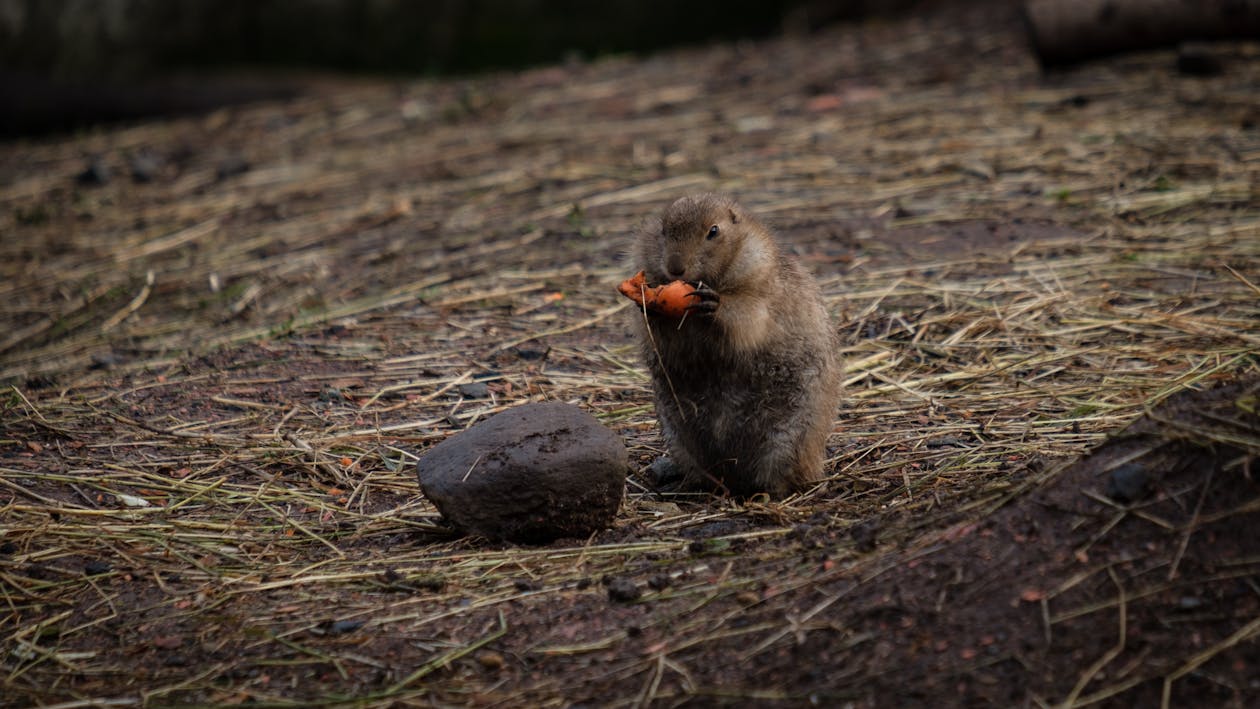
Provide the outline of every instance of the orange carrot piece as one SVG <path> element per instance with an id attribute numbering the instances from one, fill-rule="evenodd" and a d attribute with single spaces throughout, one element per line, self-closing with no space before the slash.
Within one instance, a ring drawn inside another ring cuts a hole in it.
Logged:
<path id="1" fill-rule="evenodd" d="M 644 307 L 650 312 L 672 318 L 682 318 L 696 301 L 692 296 L 696 289 L 690 284 L 683 281 L 677 281 L 654 287 L 646 285 L 645 272 L 641 271 L 619 285 L 618 290 L 624 295 Z"/>

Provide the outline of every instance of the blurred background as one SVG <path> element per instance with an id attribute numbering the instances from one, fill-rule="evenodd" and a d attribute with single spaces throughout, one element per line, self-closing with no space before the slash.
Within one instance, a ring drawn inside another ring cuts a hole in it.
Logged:
<path id="1" fill-rule="evenodd" d="M 654 49 L 667 46 L 794 32 L 806 33 L 841 20 L 902 13 L 932 0 L 611 0 L 602 2 L 519 0 L 39 0 L 0 0 L 0 136 L 60 133 L 100 122 L 202 110 L 225 104 L 290 95 L 301 90 L 302 75 L 328 72 L 402 76 L 463 74 Z"/>

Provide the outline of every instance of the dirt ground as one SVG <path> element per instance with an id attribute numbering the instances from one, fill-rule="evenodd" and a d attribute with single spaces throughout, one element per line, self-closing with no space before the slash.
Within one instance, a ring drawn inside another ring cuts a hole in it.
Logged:
<path id="1" fill-rule="evenodd" d="M 1174 50 L 1116 57 L 1047 75 L 1036 67 L 1014 12 L 998 3 L 791 37 L 441 81 L 311 80 L 302 98 L 0 146 L 0 382 L 0 704 L 5 706 L 260 705 L 289 706 L 1086 706 L 1255 706 L 1260 703 L 1260 388 L 1260 43 L 1213 44 L 1220 74 L 1179 74 Z M 819 278 L 844 341 L 847 381 L 823 484 L 783 501 L 655 493 L 642 473 L 662 448 L 629 325 L 634 312 L 614 288 L 631 271 L 624 254 L 636 228 L 678 195 L 706 189 L 737 194 Z M 634 468 L 616 524 L 595 536 L 528 548 L 454 536 L 418 490 L 413 461 L 435 442 L 512 405 L 539 399 L 574 402 L 626 438 Z"/>

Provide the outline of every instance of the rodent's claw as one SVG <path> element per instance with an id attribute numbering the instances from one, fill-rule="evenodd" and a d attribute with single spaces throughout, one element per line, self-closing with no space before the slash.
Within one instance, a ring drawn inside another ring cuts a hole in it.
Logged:
<path id="1" fill-rule="evenodd" d="M 692 292 L 687 295 L 695 300 L 687 306 L 686 312 L 701 315 L 714 315 L 720 303 L 720 297 L 718 293 L 708 286 L 701 283 L 694 283 Z"/>

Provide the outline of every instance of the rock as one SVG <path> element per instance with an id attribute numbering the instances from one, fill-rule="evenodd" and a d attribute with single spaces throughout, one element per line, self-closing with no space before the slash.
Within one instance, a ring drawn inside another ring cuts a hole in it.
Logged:
<path id="1" fill-rule="evenodd" d="M 100 159 L 93 159 L 88 164 L 83 171 L 76 176 L 76 180 L 78 184 L 88 186 L 100 186 L 108 184 L 112 177 L 112 171 L 110 167 Z"/>
<path id="2" fill-rule="evenodd" d="M 874 520 L 869 520 L 852 525 L 848 531 L 854 543 L 855 547 L 859 552 L 866 553 L 873 551 L 877 548 L 878 536 L 880 530 L 880 526 L 878 522 Z"/>
<path id="3" fill-rule="evenodd" d="M 525 578 L 518 578 L 513 581 L 513 585 L 516 590 L 525 592 L 541 590 L 543 586 L 537 581 Z"/>
<path id="4" fill-rule="evenodd" d="M 97 352 L 90 355 L 91 363 L 88 369 L 97 370 L 109 370 L 121 364 L 125 363 L 125 359 L 117 354 L 112 352 Z"/>
<path id="5" fill-rule="evenodd" d="M 151 183 L 159 176 L 161 169 L 161 163 L 157 157 L 147 152 L 142 152 L 130 157 L 129 164 L 132 180 L 136 183 Z"/>
<path id="6" fill-rule="evenodd" d="M 421 456 L 416 466 L 421 489 L 454 528 L 493 539 L 527 543 L 544 543 L 560 537 L 585 537 L 609 525 L 621 504 L 628 465 L 626 451 L 620 437 L 574 406 L 558 403 L 534 403 L 510 409 L 448 438 Z"/>
<path id="7" fill-rule="evenodd" d="M 333 635 L 345 634 L 358 629 L 364 625 L 366 621 L 360 620 L 336 620 L 328 623 L 327 628 L 328 634 Z"/>
<path id="8" fill-rule="evenodd" d="M 505 662 L 503 655 L 497 652 L 487 650 L 477 653 L 475 656 L 476 661 L 484 668 L 488 670 L 499 670 L 504 666 Z"/>
<path id="9" fill-rule="evenodd" d="M 489 389 L 486 383 L 478 381 L 469 383 L 461 384 L 457 387 L 459 392 L 463 397 L 475 399 L 481 399 L 489 397 Z"/>
<path id="10" fill-rule="evenodd" d="M 609 580 L 608 585 L 608 591 L 609 599 L 616 602 L 628 603 L 638 600 L 642 594 L 641 590 L 633 580 L 623 577 L 616 577 Z"/>
<path id="11" fill-rule="evenodd" d="M 242 156 L 238 154 L 234 154 L 226 156 L 216 165 L 216 173 L 217 179 L 221 181 L 249 171 L 251 167 L 250 163 Z"/>
<path id="12" fill-rule="evenodd" d="M 1178 72 L 1185 75 L 1206 77 L 1224 74 L 1225 67 L 1221 57 L 1216 54 L 1210 46 L 1196 43 L 1186 43 L 1179 46 L 1176 62 Z"/>
<path id="13" fill-rule="evenodd" d="M 166 650 L 175 650 L 179 648 L 183 645 L 183 637 L 179 635 L 165 635 L 156 637 L 151 641 L 153 646 L 159 649 Z"/>
<path id="14" fill-rule="evenodd" d="M 1119 503 L 1126 504 L 1142 500 L 1149 493 L 1149 477 L 1143 465 L 1135 463 L 1128 463 L 1115 469 L 1108 478 L 1105 492 L 1106 496 Z"/>
<path id="15" fill-rule="evenodd" d="M 520 359 L 528 361 L 540 360 L 544 360 L 550 352 L 550 347 L 543 348 L 541 347 L 517 346 L 507 350 Z"/>

